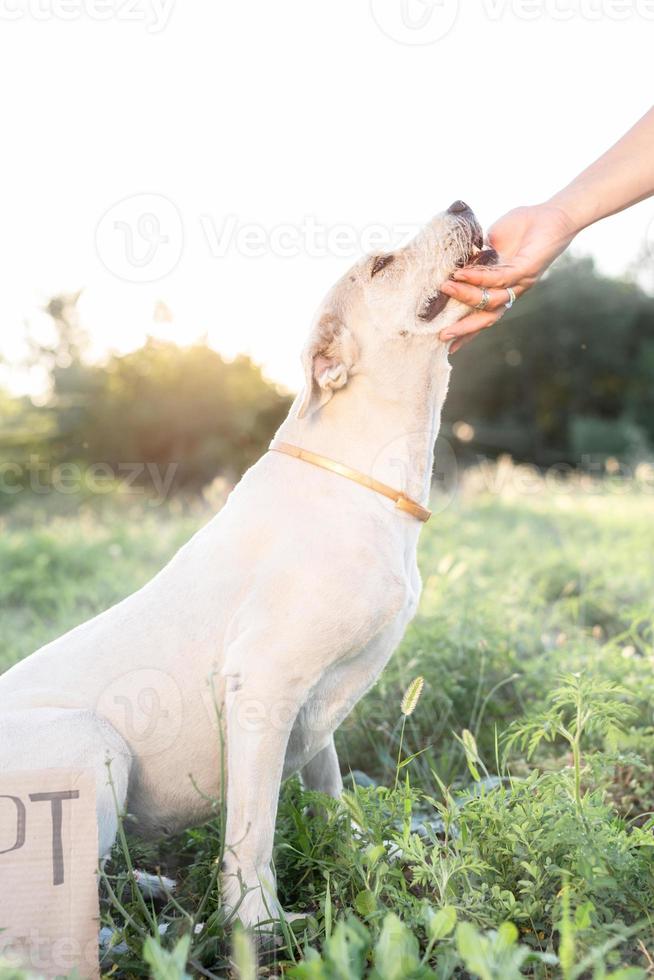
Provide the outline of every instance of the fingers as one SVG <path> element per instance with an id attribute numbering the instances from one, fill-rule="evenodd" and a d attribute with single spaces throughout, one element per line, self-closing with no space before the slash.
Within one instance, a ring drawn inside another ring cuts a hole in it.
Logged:
<path id="1" fill-rule="evenodd" d="M 475 334 L 499 321 L 504 314 L 505 310 L 503 307 L 500 311 L 481 311 L 470 314 L 451 326 L 442 331 L 439 335 L 439 339 L 446 342 L 450 340 L 455 340 Z"/>
<path id="2" fill-rule="evenodd" d="M 515 287 L 524 277 L 524 272 L 513 265 L 497 265 L 492 267 L 486 266 L 469 266 L 453 271 L 452 279 L 459 282 L 465 282 L 488 288 L 505 288 L 509 286 Z"/>
<path id="3" fill-rule="evenodd" d="M 439 291 L 473 308 L 482 301 L 483 295 L 479 286 L 466 283 L 455 282 L 448 280 L 441 286 Z M 484 310 L 488 312 L 502 309 L 511 298 L 506 288 L 501 289 L 491 288 L 489 292 L 489 298 Z M 522 292 L 521 287 L 516 287 L 515 291 L 516 299 Z"/>

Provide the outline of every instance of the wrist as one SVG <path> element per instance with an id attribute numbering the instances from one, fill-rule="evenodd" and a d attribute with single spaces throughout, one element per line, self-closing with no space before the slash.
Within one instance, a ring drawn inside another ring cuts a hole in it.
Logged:
<path id="1" fill-rule="evenodd" d="M 591 188 L 579 186 L 575 182 L 558 192 L 545 203 L 548 207 L 557 209 L 568 232 L 571 239 L 582 230 L 592 224 L 603 216 L 600 204 Z"/>

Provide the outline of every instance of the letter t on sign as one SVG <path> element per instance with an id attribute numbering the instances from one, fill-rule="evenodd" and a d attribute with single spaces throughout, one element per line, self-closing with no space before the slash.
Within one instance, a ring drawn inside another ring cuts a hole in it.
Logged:
<path id="1" fill-rule="evenodd" d="M 51 802 L 52 832 L 52 848 L 53 886 L 64 884 L 64 859 L 62 833 L 62 800 L 68 800 L 79 799 L 79 790 L 70 790 L 50 793 L 30 793 L 29 798 L 32 802 Z"/>

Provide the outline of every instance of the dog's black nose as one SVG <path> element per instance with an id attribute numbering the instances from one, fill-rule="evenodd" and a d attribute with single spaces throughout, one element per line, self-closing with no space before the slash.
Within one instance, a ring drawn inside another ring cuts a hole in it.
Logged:
<path id="1" fill-rule="evenodd" d="M 457 200 L 451 204 L 447 211 L 454 214 L 466 212 L 471 212 L 471 208 L 462 200 Z"/>

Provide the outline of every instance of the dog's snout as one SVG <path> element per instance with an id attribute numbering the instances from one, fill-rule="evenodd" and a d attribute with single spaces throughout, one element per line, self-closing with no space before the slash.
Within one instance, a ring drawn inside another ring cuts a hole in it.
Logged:
<path id="1" fill-rule="evenodd" d="M 457 200 L 451 204 L 448 209 L 447 208 L 448 213 L 457 214 L 461 214 L 465 212 L 469 212 L 472 213 L 472 209 L 470 208 L 468 204 L 461 200 Z"/>
<path id="2" fill-rule="evenodd" d="M 476 247 L 481 249 L 483 246 L 483 231 L 473 211 L 467 203 L 461 200 L 457 200 L 451 204 L 446 212 L 455 216 L 459 224 L 465 225 L 470 229 L 472 237 L 472 244 Z"/>

